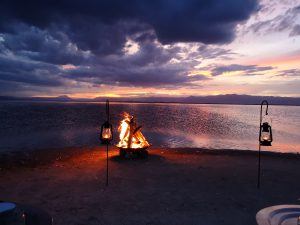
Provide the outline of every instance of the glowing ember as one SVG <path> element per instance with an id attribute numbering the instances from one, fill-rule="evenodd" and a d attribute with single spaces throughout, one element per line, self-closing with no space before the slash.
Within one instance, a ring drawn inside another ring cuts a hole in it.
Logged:
<path id="1" fill-rule="evenodd" d="M 121 148 L 136 149 L 144 149 L 150 146 L 150 145 L 146 139 L 143 135 L 141 131 L 141 126 L 137 126 L 136 121 L 135 123 L 135 118 L 129 114 L 125 112 L 124 114 L 124 118 L 120 123 L 118 130 L 120 132 L 119 136 L 120 138 L 119 144 L 118 142 L 117 147 Z"/>

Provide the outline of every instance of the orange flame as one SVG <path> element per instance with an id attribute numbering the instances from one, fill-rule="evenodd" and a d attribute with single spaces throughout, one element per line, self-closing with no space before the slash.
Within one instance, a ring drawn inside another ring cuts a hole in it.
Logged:
<path id="1" fill-rule="evenodd" d="M 141 126 L 137 127 L 134 116 L 132 116 L 128 113 L 124 112 L 124 118 L 120 123 L 120 124 L 118 128 L 118 132 L 120 132 L 119 136 L 120 140 L 118 144 L 117 143 L 117 147 L 124 148 L 138 149 L 139 148 L 146 148 L 150 146 L 150 145 L 144 136 L 141 131 Z"/>

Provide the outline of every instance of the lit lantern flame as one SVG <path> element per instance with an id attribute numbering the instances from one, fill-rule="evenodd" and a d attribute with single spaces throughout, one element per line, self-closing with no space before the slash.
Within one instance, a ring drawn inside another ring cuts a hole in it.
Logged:
<path id="1" fill-rule="evenodd" d="M 129 114 L 125 112 L 124 114 L 124 118 L 120 123 L 118 130 L 120 132 L 119 136 L 120 140 L 118 144 L 117 143 L 117 147 L 121 148 L 140 149 L 149 147 L 150 145 L 144 136 L 141 131 L 141 126 L 137 127 L 134 117 Z"/>
<path id="2" fill-rule="evenodd" d="M 111 133 L 111 129 L 109 128 L 105 128 L 103 129 L 102 138 L 105 139 L 110 139 L 112 135 Z"/>

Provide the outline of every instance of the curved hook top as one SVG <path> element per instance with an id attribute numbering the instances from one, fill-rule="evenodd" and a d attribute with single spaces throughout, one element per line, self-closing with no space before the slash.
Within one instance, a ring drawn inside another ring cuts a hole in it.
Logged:
<path id="1" fill-rule="evenodd" d="M 262 108 L 262 107 L 265 103 L 266 105 L 266 110 L 265 115 L 268 115 L 268 108 L 269 104 L 267 100 L 263 100 L 261 103 L 261 110 Z"/>

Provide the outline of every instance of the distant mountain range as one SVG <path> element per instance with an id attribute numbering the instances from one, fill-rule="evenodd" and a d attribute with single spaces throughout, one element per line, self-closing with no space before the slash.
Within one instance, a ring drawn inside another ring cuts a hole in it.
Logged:
<path id="1" fill-rule="evenodd" d="M 276 105 L 295 105 L 300 106 L 300 97 L 287 97 L 265 96 L 259 96 L 243 95 L 229 94 L 227 95 L 203 96 L 175 97 L 146 97 L 124 98 L 108 98 L 112 102 L 133 102 L 156 103 L 179 103 L 202 104 L 240 104 L 253 105 L 260 104 L 263 99 L 268 100 L 269 104 Z M 55 97 L 20 97 L 4 96 L 0 96 L 0 101 L 40 101 L 63 102 L 102 102 L 106 100 L 106 97 L 98 97 L 90 99 L 86 98 L 71 98 L 66 95 Z"/>

